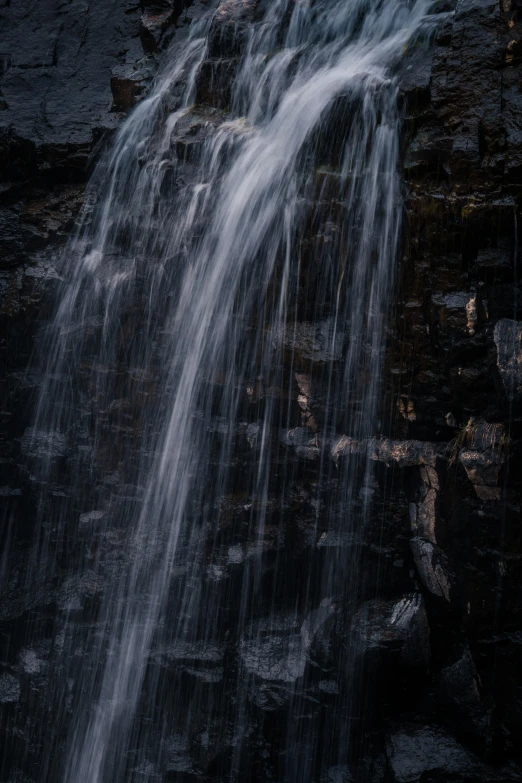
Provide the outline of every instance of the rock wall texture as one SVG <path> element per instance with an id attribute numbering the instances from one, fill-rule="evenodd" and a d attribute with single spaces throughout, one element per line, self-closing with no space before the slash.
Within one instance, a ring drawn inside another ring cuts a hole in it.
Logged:
<path id="1" fill-rule="evenodd" d="M 463 772 L 437 761 L 450 739 L 432 735 L 443 727 L 496 771 L 469 772 L 472 779 L 508 779 L 519 774 L 520 754 L 516 739 L 521 727 L 520 680 L 520 600 L 522 581 L 520 541 L 520 363 L 521 359 L 519 274 L 522 118 L 521 66 L 522 4 L 508 0 L 460 0 L 445 7 L 455 10 L 439 28 L 428 55 L 414 53 L 404 80 L 406 135 L 404 163 L 406 230 L 391 367 L 393 382 L 392 406 L 398 404 L 400 436 L 447 443 L 443 458 L 434 469 L 420 468 L 410 500 L 412 535 L 410 546 L 427 607 L 432 656 L 431 677 L 420 700 L 414 699 L 415 726 L 399 727 L 399 742 L 391 735 L 389 750 L 392 769 L 398 780 L 418 780 L 416 749 L 434 744 L 439 750 L 424 768 L 426 779 L 459 779 Z"/>
<path id="2" fill-rule="evenodd" d="M 367 449 L 375 463 L 375 484 L 367 488 L 381 501 L 363 540 L 368 576 L 354 624 L 374 686 L 368 692 L 361 750 L 352 767 L 330 769 L 324 781 L 455 783 L 463 781 L 516 781 L 522 776 L 522 549 L 521 545 L 522 379 L 522 293 L 519 282 L 522 184 L 522 3 L 518 0 L 450 0 L 438 4 L 444 15 L 434 37 L 411 46 L 403 66 L 400 95 L 403 117 L 404 227 L 387 358 L 383 437 L 359 445 L 342 435 L 325 445 L 314 432 L 322 417 L 320 381 L 308 369 L 309 326 L 304 320 L 293 347 L 302 360 L 294 390 L 302 421 L 283 441 L 296 466 L 296 479 L 288 505 L 287 557 L 318 559 L 332 546 L 341 554 L 346 543 L 321 531 L 312 542 L 308 533 L 317 513 L 310 494 L 318 451 L 324 444 L 334 464 L 356 449 Z M 21 454 L 39 378 L 28 370 L 38 331 L 49 316 L 51 299 L 67 279 L 67 259 L 59 260 L 63 244 L 74 228 L 91 168 L 124 116 L 145 92 L 167 45 L 208 7 L 200 0 L 187 7 L 178 2 L 0 0 L 0 341 L 2 368 L 0 456 L 5 548 L 0 556 L 3 595 L 0 613 L 0 737 L 5 750 L 1 781 L 36 781 L 47 729 L 32 718 L 46 698 L 48 661 L 60 635 L 63 608 L 74 599 L 88 618 L 99 587 L 81 575 L 60 572 L 29 594 L 22 586 L 35 509 L 33 478 Z M 242 43 L 243 16 L 230 14 L 230 3 L 223 3 L 198 85 L 197 104 L 179 129 L 175 150 L 190 171 L 203 139 L 226 114 L 229 84 Z M 306 617 L 290 637 L 297 644 L 292 666 L 283 670 L 247 636 L 239 644 L 240 653 L 259 680 L 252 702 L 277 725 L 277 700 L 312 658 L 316 670 L 328 671 L 327 649 L 343 637 L 334 607 L 321 607 L 321 622 Z M 226 780 L 224 750 L 180 745 L 162 780 Z M 239 532 L 243 502 L 224 497 L 224 566 L 232 572 L 243 567 L 251 550 Z M 163 665 L 191 670 L 200 687 L 220 686 L 219 665 L 209 652 L 195 675 L 181 653 Z M 251 761 L 252 780 L 278 780 L 277 765 L 270 767 L 262 740 Z M 343 688 L 325 676 L 311 686 L 310 697 L 323 706 Z M 325 224 L 310 228 L 309 248 L 332 232 L 332 210 L 324 208 Z M 95 529 L 96 513 L 81 508 L 84 524 Z M 266 552 L 278 551 L 277 536 L 267 533 Z M 306 649 L 301 647 L 306 624 L 313 626 Z M 321 198 L 328 200 L 328 174 L 323 175 Z M 244 434 L 250 446 L 256 438 L 255 425 Z"/>

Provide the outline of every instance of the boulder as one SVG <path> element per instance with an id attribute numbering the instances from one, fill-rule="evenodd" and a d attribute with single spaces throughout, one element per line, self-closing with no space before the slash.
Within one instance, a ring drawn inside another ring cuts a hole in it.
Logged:
<path id="1" fill-rule="evenodd" d="M 419 593 L 412 593 L 398 601 L 372 600 L 363 605 L 357 612 L 353 620 L 356 636 L 356 643 L 360 654 L 375 653 L 398 653 L 401 665 L 405 667 L 416 667 L 427 671 L 430 659 L 429 624 L 423 598 Z"/>
<path id="2" fill-rule="evenodd" d="M 435 696 L 444 714 L 451 719 L 454 715 L 454 722 L 458 728 L 476 732 L 481 736 L 485 735 L 489 727 L 489 713 L 481 700 L 480 691 L 480 678 L 468 645 L 464 645 L 458 651 L 453 660 L 434 677 Z"/>
<path id="3" fill-rule="evenodd" d="M 434 726 L 424 726 L 406 725 L 398 728 L 389 735 L 387 746 L 387 756 L 396 783 L 418 783 L 426 773 L 437 771 L 447 775 L 458 776 L 457 780 L 478 780 L 482 765 L 478 759 L 441 728 Z"/>
<path id="4" fill-rule="evenodd" d="M 246 670 L 263 680 L 293 683 L 304 675 L 306 663 L 306 654 L 300 633 L 280 634 L 275 632 L 262 636 L 251 634 L 243 639 L 240 646 L 240 657 Z"/>
<path id="5" fill-rule="evenodd" d="M 263 680 L 272 682 L 293 683 L 304 675 L 307 662 L 315 653 L 315 646 L 323 647 L 327 642 L 329 619 L 338 611 L 332 599 L 328 598 L 323 600 L 317 608 L 308 613 L 304 620 L 295 614 L 263 619 L 251 624 L 247 629 L 240 642 L 240 657 L 246 670 Z"/>

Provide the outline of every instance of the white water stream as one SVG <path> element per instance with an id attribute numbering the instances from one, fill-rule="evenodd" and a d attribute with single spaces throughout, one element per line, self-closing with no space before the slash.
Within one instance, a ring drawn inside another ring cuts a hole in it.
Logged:
<path id="1" fill-rule="evenodd" d="M 133 780 L 162 780 L 158 759 L 150 759 L 152 723 L 162 725 L 161 711 L 174 713 L 187 724 L 214 709 L 199 686 L 185 693 L 159 669 L 147 675 L 154 649 L 208 649 L 221 635 L 223 600 L 234 601 L 239 656 L 228 674 L 236 683 L 234 700 L 221 707 L 228 720 L 227 738 L 232 755 L 227 779 L 244 780 L 242 737 L 248 737 L 248 685 L 253 672 L 265 676 L 252 660 L 254 647 L 269 656 L 258 616 L 263 577 L 254 557 L 230 594 L 221 590 L 220 566 L 210 565 L 204 539 L 218 534 L 221 498 L 242 483 L 252 498 L 248 528 L 251 545 L 262 551 L 267 535 L 273 465 L 282 430 L 289 429 L 299 367 L 286 357 L 300 329 L 310 329 L 324 341 L 320 370 L 327 390 L 320 429 L 363 438 L 377 433 L 386 317 L 391 300 L 400 227 L 399 124 L 395 71 L 403 53 L 425 23 L 429 0 L 272 0 L 264 14 L 249 22 L 227 112 L 193 107 L 210 40 L 227 6 L 223 4 L 192 26 L 189 38 L 171 48 L 149 97 L 131 113 L 95 173 L 81 227 L 66 251 L 68 281 L 46 340 L 45 382 L 39 400 L 33 437 L 56 445 L 40 452 L 40 473 L 51 481 L 58 454 L 81 446 L 94 464 L 117 450 L 122 464 L 135 446 L 133 469 L 140 502 L 93 512 L 110 528 L 124 532 L 124 555 L 111 572 L 101 554 L 88 561 L 90 575 L 106 583 L 82 656 L 75 664 L 78 637 L 72 621 L 63 646 L 73 693 L 63 715 L 68 728 L 63 764 L 50 756 L 44 778 L 73 783 L 118 783 Z M 298 692 L 312 638 L 336 597 L 355 586 L 357 562 L 344 562 L 336 555 L 325 561 L 318 604 L 305 583 L 299 612 L 305 617 L 278 668 L 268 666 L 267 680 L 292 683 Z M 317 196 L 318 177 L 335 188 L 338 232 L 332 249 L 317 259 L 320 277 L 303 257 L 303 226 Z M 72 470 L 74 508 L 94 497 L 94 469 Z M 360 463 L 346 472 L 342 494 L 343 509 L 359 494 L 366 468 Z M 307 781 L 319 763 L 317 758 L 286 763 L 283 780 Z M 250 467 L 242 469 L 233 455 L 245 431 L 255 445 Z M 108 427 L 110 412 L 131 404 L 127 433 Z M 199 136 L 194 162 L 180 161 L 180 144 L 189 150 L 191 121 Z M 291 431 L 305 449 L 314 449 L 314 426 Z M 278 628 L 277 595 L 266 606 L 264 628 Z M 318 448 L 318 485 L 334 469 Z M 250 421 L 245 417 L 244 398 L 264 397 Z M 43 536 L 39 559 L 47 564 L 57 554 Z M 307 731 L 288 725 L 288 744 L 302 742 Z M 65 504 L 58 525 L 68 525 L 72 506 Z M 353 533 L 354 522 L 347 513 L 341 534 Z M 307 315 L 298 315 L 305 290 Z M 279 394 L 261 394 L 256 388 L 279 389 Z"/>

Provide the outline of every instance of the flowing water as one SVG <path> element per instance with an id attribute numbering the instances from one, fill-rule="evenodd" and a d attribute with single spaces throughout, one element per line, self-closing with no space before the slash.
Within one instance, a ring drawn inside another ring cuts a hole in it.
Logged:
<path id="1" fill-rule="evenodd" d="M 338 461 L 334 449 L 336 435 L 346 433 L 358 444 L 382 431 L 382 366 L 400 226 L 399 131 L 396 73 L 404 52 L 428 25 L 429 0 L 274 0 L 261 7 L 230 0 L 192 23 L 188 37 L 172 46 L 148 98 L 134 109 L 95 171 L 80 226 L 64 257 L 65 282 L 55 318 L 42 339 L 45 373 L 33 429 L 25 438 L 34 474 L 44 485 L 31 581 L 60 580 L 72 562 L 83 600 L 67 581 L 57 602 L 66 623 L 55 643 L 55 663 L 48 696 L 56 717 L 39 779 L 84 783 L 208 779 L 312 781 L 350 761 L 366 689 L 349 620 L 356 608 L 362 576 L 358 539 L 370 514 L 375 479 L 363 449 L 354 446 L 352 459 Z M 202 85 L 220 83 L 204 72 L 228 15 L 243 14 L 243 36 L 233 75 L 225 73 L 226 98 L 201 99 Z M 314 712 L 320 694 L 328 704 Z"/>

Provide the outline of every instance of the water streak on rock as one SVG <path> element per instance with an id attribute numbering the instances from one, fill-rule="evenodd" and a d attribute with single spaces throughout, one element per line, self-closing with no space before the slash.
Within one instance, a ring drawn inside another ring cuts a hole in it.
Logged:
<path id="1" fill-rule="evenodd" d="M 200 761 L 227 748 L 228 780 L 245 780 L 245 756 L 253 722 L 251 705 L 306 705 L 305 684 L 310 662 L 331 661 L 330 627 L 339 615 L 336 595 L 349 605 L 357 596 L 359 550 L 356 535 L 371 508 L 373 451 L 346 446 L 371 441 L 378 433 L 382 355 L 400 224 L 396 67 L 405 48 L 427 23 L 428 0 L 325 0 L 312 3 L 274 0 L 263 15 L 254 4 L 225 2 L 192 25 L 188 40 L 174 45 L 149 97 L 134 109 L 95 173 L 80 229 L 67 251 L 69 278 L 45 342 L 46 372 L 33 429 L 26 436 L 25 451 L 38 478 L 52 483 L 55 469 L 68 454 L 73 468 L 68 498 L 49 516 L 43 499 L 42 531 L 32 580 L 44 580 L 57 568 L 71 517 L 99 543 L 88 547 L 83 574 L 59 599 L 70 620 L 61 649 L 71 695 L 65 762 L 50 748 L 42 778 L 81 783 L 157 780 L 158 769 L 193 771 L 185 750 L 198 742 Z M 314 546 L 324 562 L 318 590 L 303 570 L 294 605 L 271 612 L 274 591 L 284 583 L 286 534 L 272 486 L 291 470 L 283 456 L 289 443 L 300 457 L 319 459 L 319 488 L 334 474 L 343 476 L 322 536 L 349 542 L 347 547 Z M 287 747 L 306 746 L 301 758 L 282 761 L 281 780 L 311 780 L 320 762 L 326 770 L 344 770 L 350 752 L 346 744 L 357 694 L 353 681 L 343 692 L 334 743 L 294 720 L 287 727 Z M 333 188 L 341 232 L 324 228 L 321 251 L 306 251 L 300 229 L 319 215 L 327 191 Z M 230 523 L 223 497 L 246 493 L 229 514 L 244 520 L 244 540 L 228 540 L 222 532 Z M 244 17 L 235 60 L 214 62 L 215 50 Z M 228 723 L 217 732 L 211 718 L 218 698 L 227 699 Z M 324 391 L 320 421 L 311 418 L 314 382 Z M 348 672 L 356 657 L 348 644 L 336 662 L 337 671 Z M 73 618 L 88 603 L 94 615 L 87 632 Z M 350 435 L 331 460 L 329 443 L 335 431 Z M 237 455 L 245 448 L 256 455 L 246 470 Z M 211 688 L 225 677 L 229 686 L 217 697 Z M 165 680 L 167 667 L 179 667 L 173 680 Z M 154 747 L 171 748 L 162 762 Z M 376 440 L 373 452 L 381 454 L 387 444 Z M 338 694 L 335 677 L 324 693 Z M 282 445 L 280 429 L 293 433 Z"/>

